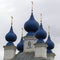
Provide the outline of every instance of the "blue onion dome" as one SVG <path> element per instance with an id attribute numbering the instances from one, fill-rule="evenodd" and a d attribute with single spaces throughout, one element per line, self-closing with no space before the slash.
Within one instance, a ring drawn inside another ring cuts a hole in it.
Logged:
<path id="1" fill-rule="evenodd" d="M 38 30 L 39 26 L 38 22 L 36 21 L 33 15 L 33 14 L 32 12 L 30 19 L 25 23 L 24 28 L 27 32 L 36 32 Z"/>
<path id="2" fill-rule="evenodd" d="M 35 36 L 38 40 L 37 43 L 44 43 L 43 39 L 45 39 L 47 35 L 46 31 L 43 29 L 42 20 L 42 13 L 41 15 L 41 21 L 40 26 L 38 30 L 35 35 Z"/>
<path id="3" fill-rule="evenodd" d="M 46 42 L 48 46 L 47 49 L 48 54 L 49 52 L 53 52 L 51 51 L 54 47 L 54 44 L 52 40 L 51 41 L 50 32 L 48 32 L 48 38 Z"/>
<path id="4" fill-rule="evenodd" d="M 10 30 L 6 35 L 5 37 L 8 42 L 12 42 L 16 41 L 17 37 L 15 33 L 13 31 L 12 25 L 10 29 Z"/>
<path id="5" fill-rule="evenodd" d="M 50 36 L 49 34 L 47 41 L 46 42 L 48 46 L 47 49 L 53 49 L 54 48 L 54 44 L 50 37 Z"/>
<path id="6" fill-rule="evenodd" d="M 22 37 L 20 42 L 18 43 L 17 48 L 20 52 L 23 52 L 24 48 L 24 44 L 23 37 Z"/>
<path id="7" fill-rule="evenodd" d="M 11 43 L 13 46 L 13 42 L 16 41 L 17 37 L 13 30 L 13 26 L 12 28 L 13 22 L 11 20 L 11 26 L 10 31 L 6 34 L 5 39 L 9 42 L 9 46 Z M 12 17 L 11 17 L 12 19 L 14 18 Z M 8 44 L 7 43 L 7 45 L 8 45 Z"/>
<path id="8" fill-rule="evenodd" d="M 24 44 L 23 35 L 23 27 L 22 30 L 21 39 L 17 46 L 17 49 L 21 52 L 23 52 L 24 48 Z"/>
<path id="9" fill-rule="evenodd" d="M 39 24 L 35 19 L 33 15 L 33 9 L 32 7 L 32 12 L 30 17 L 28 21 L 24 24 L 24 28 L 28 33 L 32 33 L 32 34 L 38 30 L 39 26 Z M 32 4 L 33 6 L 33 3 Z"/>
<path id="10" fill-rule="evenodd" d="M 41 39 L 45 39 L 47 35 L 46 31 L 43 29 L 42 22 L 38 30 L 39 31 L 37 31 L 35 36 L 37 37 L 35 38 Z"/>

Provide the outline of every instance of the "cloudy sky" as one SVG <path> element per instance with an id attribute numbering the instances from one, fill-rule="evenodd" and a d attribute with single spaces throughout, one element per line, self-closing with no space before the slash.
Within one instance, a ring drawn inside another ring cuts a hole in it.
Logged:
<path id="1" fill-rule="evenodd" d="M 20 40 L 21 32 L 21 28 L 24 27 L 24 23 L 28 20 L 31 14 L 31 0 L 0 0 L 0 60 L 3 60 L 4 52 L 3 46 L 5 46 L 7 42 L 6 43 L 5 36 L 7 32 L 8 32 L 10 28 L 11 22 L 10 16 L 14 16 L 14 20 L 13 23 L 14 21 L 13 25 L 14 31 L 16 33 L 17 37 L 18 37 L 16 42 L 15 43 L 16 46 Z M 34 16 L 35 18 L 39 23 L 40 19 L 40 13 L 44 14 L 43 15 L 43 26 L 46 31 L 48 31 L 48 25 L 52 26 L 51 27 L 51 38 L 54 42 L 55 43 L 55 47 L 53 51 L 54 51 L 56 55 L 55 60 L 60 59 L 60 52 L 59 54 L 60 48 L 60 0 L 33 0 L 34 2 Z M 26 32 L 24 30 L 24 36 Z"/>

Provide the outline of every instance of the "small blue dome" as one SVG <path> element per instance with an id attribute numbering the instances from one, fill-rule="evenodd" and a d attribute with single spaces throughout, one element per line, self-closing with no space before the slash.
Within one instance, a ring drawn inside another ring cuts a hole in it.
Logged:
<path id="1" fill-rule="evenodd" d="M 48 49 L 47 48 L 47 53 L 52 53 L 52 50 Z"/>
<path id="2" fill-rule="evenodd" d="M 38 38 L 37 43 L 44 43 L 43 39 L 39 39 Z"/>
<path id="3" fill-rule="evenodd" d="M 36 32 L 38 30 L 39 26 L 39 24 L 35 19 L 33 15 L 33 13 L 32 13 L 30 18 L 24 25 L 24 29 L 28 32 Z"/>
<path id="4" fill-rule="evenodd" d="M 46 31 L 43 29 L 42 22 L 38 30 L 35 35 L 36 38 L 39 39 L 45 39 L 47 35 Z"/>
<path id="5" fill-rule="evenodd" d="M 5 45 L 8 46 L 14 46 L 13 42 L 9 42 Z"/>
<path id="6" fill-rule="evenodd" d="M 54 48 L 54 44 L 51 39 L 49 34 L 47 41 L 46 42 L 48 46 L 47 49 L 50 50 Z"/>
<path id="7" fill-rule="evenodd" d="M 24 44 L 23 37 L 22 37 L 20 42 L 18 43 L 17 48 L 20 52 L 23 52 L 24 46 Z"/>
<path id="8" fill-rule="evenodd" d="M 8 42 L 12 42 L 16 41 L 17 37 L 15 33 L 14 34 L 13 29 L 11 25 L 10 31 L 6 34 L 5 38 Z"/>

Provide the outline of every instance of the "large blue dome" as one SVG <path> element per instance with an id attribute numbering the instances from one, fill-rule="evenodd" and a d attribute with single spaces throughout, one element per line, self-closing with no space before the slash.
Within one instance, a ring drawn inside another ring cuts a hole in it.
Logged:
<path id="1" fill-rule="evenodd" d="M 45 39 L 47 35 L 46 31 L 43 29 L 42 22 L 38 30 L 35 35 L 37 39 Z"/>
<path id="2" fill-rule="evenodd" d="M 5 38 L 8 42 L 12 42 L 16 41 L 17 37 L 15 33 L 14 34 L 13 29 L 11 25 L 10 31 L 6 34 Z"/>
<path id="3" fill-rule="evenodd" d="M 39 24 L 35 19 L 33 15 L 33 13 L 32 13 L 29 19 L 24 25 L 24 29 L 28 32 L 36 32 L 38 30 L 39 26 Z"/>
<path id="4" fill-rule="evenodd" d="M 20 52 L 23 52 L 24 46 L 24 44 L 23 37 L 22 37 L 20 42 L 18 43 L 17 48 Z"/>
<path id="5" fill-rule="evenodd" d="M 48 46 L 47 49 L 50 50 L 54 48 L 54 44 L 50 37 L 50 36 L 49 34 L 47 41 L 46 42 Z"/>

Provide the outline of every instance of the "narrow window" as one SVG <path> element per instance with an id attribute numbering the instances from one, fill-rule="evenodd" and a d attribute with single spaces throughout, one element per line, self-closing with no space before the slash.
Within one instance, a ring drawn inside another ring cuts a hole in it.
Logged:
<path id="1" fill-rule="evenodd" d="M 28 41 L 28 47 L 31 48 L 31 43 L 32 42 Z"/>

